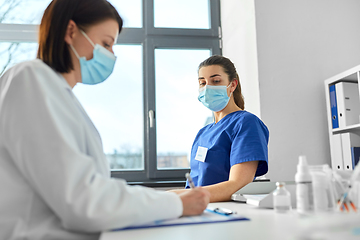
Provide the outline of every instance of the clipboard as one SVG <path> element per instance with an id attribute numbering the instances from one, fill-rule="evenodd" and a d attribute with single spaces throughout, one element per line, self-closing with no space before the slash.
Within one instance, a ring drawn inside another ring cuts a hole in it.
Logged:
<path id="1" fill-rule="evenodd" d="M 176 219 L 166 220 L 155 221 L 151 223 L 139 225 L 131 226 L 123 228 L 114 229 L 111 231 L 118 231 L 136 229 L 152 228 L 172 226 L 190 225 L 195 224 L 202 224 L 215 223 L 235 221 L 249 221 L 250 219 L 240 215 L 236 214 L 225 215 L 214 212 L 213 209 L 206 209 L 201 215 L 197 216 L 189 216 L 181 217 Z"/>

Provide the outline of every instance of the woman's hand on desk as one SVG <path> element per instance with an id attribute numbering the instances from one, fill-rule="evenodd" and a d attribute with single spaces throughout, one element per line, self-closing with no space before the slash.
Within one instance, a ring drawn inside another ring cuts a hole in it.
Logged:
<path id="1" fill-rule="evenodd" d="M 206 208 L 209 202 L 210 198 L 210 193 L 206 189 L 199 187 L 193 189 L 181 192 L 182 193 L 178 192 L 183 204 L 183 216 L 196 215 L 200 215 Z"/>

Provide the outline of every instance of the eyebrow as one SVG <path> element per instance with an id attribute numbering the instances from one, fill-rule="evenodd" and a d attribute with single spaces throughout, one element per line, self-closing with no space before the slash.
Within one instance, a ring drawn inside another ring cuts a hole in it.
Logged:
<path id="1" fill-rule="evenodd" d="M 210 77 L 210 78 L 218 76 L 222 76 L 219 74 L 215 74 L 211 76 Z"/>
<path id="2" fill-rule="evenodd" d="M 218 76 L 222 76 L 219 74 L 213 74 L 215 75 L 211 75 L 210 78 L 212 78 Z M 201 80 L 199 79 L 204 79 L 204 77 L 200 77 L 197 79 Z"/>
<path id="3" fill-rule="evenodd" d="M 115 41 L 115 40 L 112 36 L 108 35 L 104 35 L 111 38 L 114 43 Z"/>

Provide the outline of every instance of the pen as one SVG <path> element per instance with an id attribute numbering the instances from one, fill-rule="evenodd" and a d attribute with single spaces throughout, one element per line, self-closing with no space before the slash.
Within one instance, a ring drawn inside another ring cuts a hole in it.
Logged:
<path id="1" fill-rule="evenodd" d="M 354 211 L 357 212 L 357 208 L 356 207 L 348 196 L 348 193 L 347 192 L 343 194 L 342 198 L 338 200 L 338 206 L 341 211 L 344 211 L 346 209 L 347 212 L 349 212 L 349 208 L 351 207 L 348 207 L 347 203 L 351 206 Z"/>
<path id="2" fill-rule="evenodd" d="M 345 199 L 347 196 L 347 192 L 345 192 L 342 196 L 340 200 L 338 202 L 338 208 L 339 210 L 344 209 L 344 203 Z"/>
<path id="3" fill-rule="evenodd" d="M 189 173 L 186 173 L 185 176 L 187 179 L 189 183 L 190 187 L 191 188 L 195 188 L 195 186 L 191 177 Z"/>
<path id="4" fill-rule="evenodd" d="M 351 205 L 355 212 L 357 212 L 357 210 L 355 206 L 352 201 L 350 201 L 350 205 Z"/>

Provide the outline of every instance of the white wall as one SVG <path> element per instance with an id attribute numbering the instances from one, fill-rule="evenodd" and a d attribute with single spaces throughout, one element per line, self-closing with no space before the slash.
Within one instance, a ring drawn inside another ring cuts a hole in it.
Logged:
<path id="1" fill-rule="evenodd" d="M 246 0 L 223 0 L 221 3 L 221 13 L 223 48 L 223 56 L 230 58 L 235 65 L 239 75 L 245 102 L 245 108 L 260 117 L 261 116 L 260 109 L 260 95 L 258 77 L 257 52 L 256 39 L 255 16 L 255 8 L 253 0 L 250 1 Z"/>
<path id="2" fill-rule="evenodd" d="M 269 157 L 269 172 L 266 176 L 273 180 L 293 180 L 299 155 L 307 155 L 309 164 L 330 164 L 330 153 L 327 126 L 324 84 L 324 80 L 338 73 L 360 64 L 360 1 L 355 0 L 236 0 L 221 0 L 224 45 L 223 50 L 224 55 L 236 59 L 235 63 L 251 62 L 251 69 L 257 69 L 258 79 L 242 79 L 245 85 L 255 87 L 244 90 L 250 93 L 259 91 L 260 109 L 260 116 L 270 130 Z M 248 6 L 248 13 L 254 13 L 255 27 L 252 22 L 244 28 L 244 23 L 248 22 L 249 17 L 239 14 L 245 10 L 240 8 Z M 245 53 L 241 49 L 253 48 L 254 43 L 249 43 L 249 39 L 253 40 L 255 34 L 256 49 L 249 54 Z M 238 33 L 248 27 L 252 27 L 254 34 L 247 35 Z M 236 35 L 241 36 L 237 41 L 230 39 Z M 254 86 L 246 82 L 255 81 Z M 240 72 L 248 70 L 239 69 Z"/>

